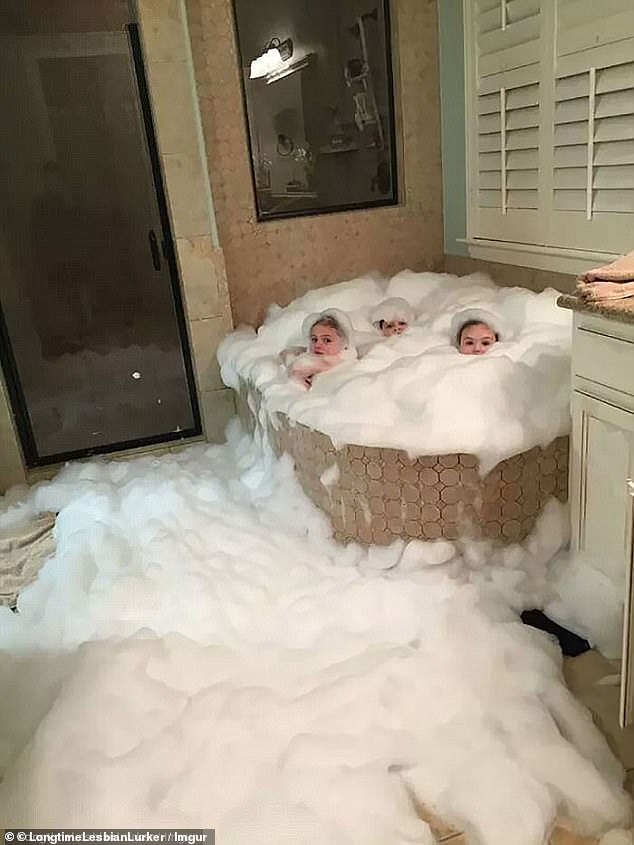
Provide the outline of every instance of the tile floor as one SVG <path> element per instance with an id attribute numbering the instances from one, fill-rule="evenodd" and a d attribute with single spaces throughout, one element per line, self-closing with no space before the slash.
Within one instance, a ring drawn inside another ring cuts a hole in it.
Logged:
<path id="1" fill-rule="evenodd" d="M 610 661 L 595 651 L 590 651 L 576 658 L 566 658 L 564 662 L 564 675 L 571 690 L 592 712 L 595 722 L 605 735 L 609 744 L 626 769 L 626 787 L 634 796 L 634 726 L 621 731 L 618 722 L 620 667 L 618 662 Z M 465 835 L 447 825 L 426 808 L 419 808 L 420 816 L 429 823 L 438 842 L 444 845 L 470 845 Z M 553 830 L 549 845 L 598 845 L 597 838 L 580 836 L 568 827 L 563 819 Z"/>
<path id="2" fill-rule="evenodd" d="M 618 724 L 618 717 L 620 686 L 620 662 L 610 661 L 595 651 L 589 651 L 576 658 L 566 658 L 564 662 L 564 674 L 569 687 L 573 692 L 592 712 L 596 723 L 605 735 L 613 751 L 619 758 L 628 772 L 628 779 L 634 782 L 634 726 L 621 730 Z"/>
<path id="3" fill-rule="evenodd" d="M 595 651 L 589 651 L 578 657 L 564 659 L 564 675 L 571 690 L 591 711 L 598 726 L 602 731 L 615 754 L 619 757 L 626 771 L 626 786 L 634 796 L 634 726 L 621 731 L 618 722 L 620 663 L 608 660 Z M 52 518 L 45 526 L 30 526 L 34 531 L 22 538 L 0 536 L 0 552 L 11 552 L 2 556 L 6 564 L 4 572 L 0 565 L 0 588 L 4 585 L 7 593 L 15 588 L 14 580 L 19 575 L 24 575 L 33 563 L 26 552 L 32 551 L 31 558 L 47 551 L 42 538 L 46 541 L 51 533 Z M 418 806 L 420 816 L 429 823 L 438 842 L 454 845 L 469 845 L 466 835 L 445 823 L 427 808 Z M 568 829 L 563 821 L 552 833 L 549 845 L 597 845 L 597 839 L 580 836 Z M 2 589 L 0 589 L 0 603 L 2 599 Z"/>

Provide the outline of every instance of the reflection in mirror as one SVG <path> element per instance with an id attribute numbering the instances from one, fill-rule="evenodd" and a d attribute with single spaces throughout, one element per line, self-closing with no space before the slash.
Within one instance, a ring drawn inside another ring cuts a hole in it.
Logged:
<path id="1" fill-rule="evenodd" d="M 388 0 L 324 0 L 317 5 L 309 0 L 234 0 L 258 220 L 397 203 L 397 187 Z"/>

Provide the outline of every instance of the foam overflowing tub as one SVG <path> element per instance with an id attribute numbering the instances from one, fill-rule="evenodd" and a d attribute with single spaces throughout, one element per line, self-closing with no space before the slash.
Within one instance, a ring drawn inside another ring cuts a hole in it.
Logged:
<path id="1" fill-rule="evenodd" d="M 545 448 L 536 447 L 502 461 L 484 476 L 479 472 L 478 457 L 468 454 L 425 455 L 413 458 L 402 450 L 350 444 L 337 448 L 328 436 L 278 414 L 275 425 L 268 424 L 268 437 L 276 455 L 289 454 L 294 461 L 297 477 L 304 492 L 331 519 L 335 539 L 345 543 L 355 541 L 363 544 L 388 545 L 398 538 L 406 540 L 490 540 L 504 544 L 520 543 L 530 535 L 545 505 L 553 496 L 562 502 L 568 501 L 568 436 L 558 437 Z M 240 416 L 251 431 L 258 424 L 250 409 L 255 403 L 248 400 L 248 388 L 244 384 L 239 393 Z"/>
<path id="2" fill-rule="evenodd" d="M 570 331 L 569 316 L 556 307 L 554 290 L 536 294 L 523 289 L 498 288 L 481 275 L 459 278 L 443 274 L 406 272 L 386 281 L 368 277 L 311 292 L 284 309 L 273 307 L 260 331 L 238 330 L 220 348 L 224 382 L 237 389 L 242 422 L 265 435 L 276 455 L 290 454 L 303 492 L 330 517 L 336 540 L 386 546 L 396 540 L 487 540 L 503 546 L 521 542 L 529 536 L 549 500 L 567 501 Z M 396 295 L 408 300 L 416 317 L 406 334 L 376 343 L 365 356 L 319 376 L 308 391 L 290 382 L 278 359 L 280 350 L 300 340 L 299 331 L 308 314 L 328 308 L 344 309 L 360 338 L 371 337 L 370 313 L 383 298 Z M 503 337 L 483 356 L 460 355 L 450 331 L 458 313 L 474 306 L 491 313 L 505 329 Z"/>

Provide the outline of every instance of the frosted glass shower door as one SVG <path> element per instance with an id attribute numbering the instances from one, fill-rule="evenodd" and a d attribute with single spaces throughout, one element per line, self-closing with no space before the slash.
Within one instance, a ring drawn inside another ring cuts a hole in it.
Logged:
<path id="1" fill-rule="evenodd" d="M 9 82 L 0 93 L 0 147 L 4 152 L 0 165 L 5 196 L 0 247 L 0 301 L 2 305 L 2 360 L 27 462 L 35 465 L 81 455 L 173 439 L 201 432 L 174 250 L 155 142 L 137 29 L 132 25 L 115 32 L 2 34 L 1 74 Z"/>

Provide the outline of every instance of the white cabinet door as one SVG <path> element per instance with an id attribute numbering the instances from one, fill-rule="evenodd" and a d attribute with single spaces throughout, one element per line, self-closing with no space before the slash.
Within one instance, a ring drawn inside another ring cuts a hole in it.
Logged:
<path id="1" fill-rule="evenodd" d="M 634 625 L 631 620 L 634 609 L 632 591 L 634 491 L 632 481 L 634 477 L 634 413 L 574 391 L 572 400 L 573 428 L 571 464 L 571 479 L 573 526 L 573 550 L 581 552 L 616 583 L 625 583 L 625 605 L 620 718 L 622 727 L 634 721 Z"/>

